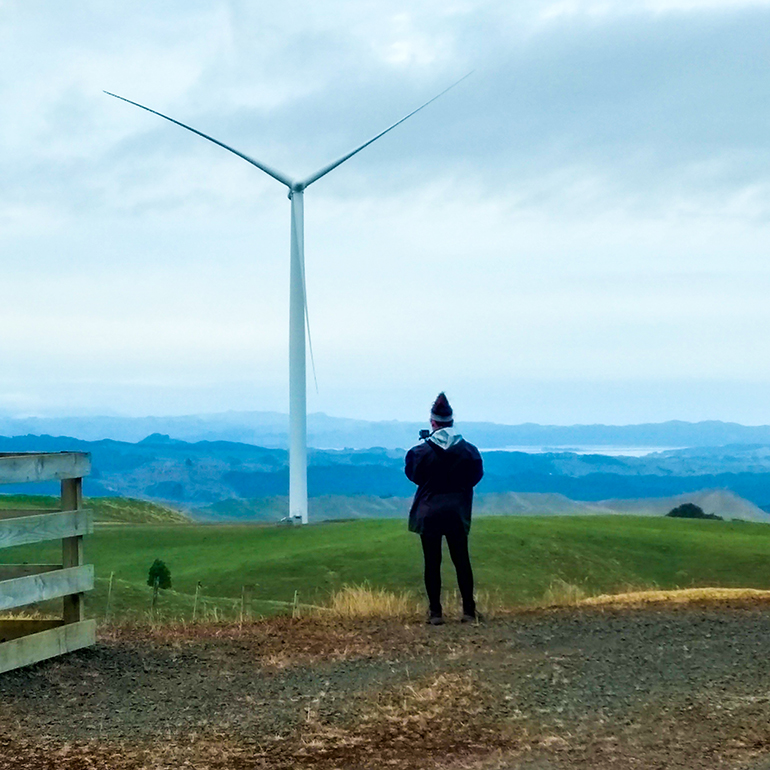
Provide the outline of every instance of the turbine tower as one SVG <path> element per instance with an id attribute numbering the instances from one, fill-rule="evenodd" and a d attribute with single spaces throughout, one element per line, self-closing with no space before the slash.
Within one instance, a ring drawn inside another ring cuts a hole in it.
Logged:
<path id="1" fill-rule="evenodd" d="M 290 268 L 289 393 L 290 431 L 290 519 L 308 524 L 307 469 L 306 345 L 306 325 L 309 330 L 304 262 L 304 191 L 308 187 L 453 88 L 473 73 L 468 74 L 375 136 L 303 180 L 297 181 L 263 163 L 196 129 L 143 105 L 111 92 L 104 93 L 152 113 L 208 140 L 246 161 L 286 186 L 291 204 Z"/>

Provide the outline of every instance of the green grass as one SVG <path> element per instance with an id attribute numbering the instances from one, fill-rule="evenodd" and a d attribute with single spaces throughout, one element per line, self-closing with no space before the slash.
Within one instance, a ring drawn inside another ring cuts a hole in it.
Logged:
<path id="1" fill-rule="evenodd" d="M 90 603 L 95 615 L 103 613 L 109 575 L 114 571 L 113 607 L 118 614 L 148 610 L 151 590 L 146 584 L 149 567 L 155 558 L 163 559 L 171 570 L 174 592 L 162 592 L 163 607 L 189 618 L 196 584 L 200 580 L 208 612 L 233 613 L 244 584 L 253 585 L 253 611 L 264 615 L 286 610 L 298 591 L 301 603 L 324 603 L 331 593 L 344 585 L 368 582 L 371 586 L 422 595 L 422 561 L 419 538 L 407 531 L 404 521 L 376 520 L 321 524 L 305 527 L 230 525 L 101 525 L 86 542 L 86 558 L 96 566 L 98 582 Z M 770 588 L 770 526 L 757 524 L 622 516 L 482 518 L 475 521 L 471 537 L 471 552 L 478 588 L 491 593 L 507 605 L 540 603 L 555 583 L 575 585 L 587 595 L 643 588 L 732 587 Z M 54 561 L 57 549 L 49 544 L 0 550 L 2 561 Z M 449 559 L 445 555 L 445 586 L 455 587 Z"/>

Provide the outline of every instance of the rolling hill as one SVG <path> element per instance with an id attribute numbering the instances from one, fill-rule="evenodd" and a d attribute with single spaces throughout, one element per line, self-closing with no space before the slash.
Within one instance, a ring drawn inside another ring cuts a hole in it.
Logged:
<path id="1" fill-rule="evenodd" d="M 685 502 L 696 503 L 708 513 L 715 513 L 725 519 L 770 523 L 770 515 L 752 503 L 739 497 L 728 490 L 706 490 L 670 497 L 633 499 L 629 500 L 613 499 L 590 502 L 573 500 L 556 493 L 521 493 L 515 492 L 476 494 L 474 501 L 474 516 L 502 515 L 507 516 L 556 516 L 626 514 L 641 516 L 663 516 L 673 508 Z M 352 496 L 328 495 L 310 498 L 309 505 L 311 518 L 315 521 L 350 519 L 391 518 L 407 519 L 412 497 L 381 497 L 360 495 Z M 277 522 L 288 516 L 288 496 L 274 496 L 265 498 L 239 499 L 226 500 L 191 511 L 193 518 L 211 521 L 244 521 Z"/>
<path id="2" fill-rule="evenodd" d="M 190 523 L 191 519 L 183 512 L 167 505 L 154 502 L 124 498 L 101 497 L 84 499 L 84 506 L 92 510 L 95 522 L 100 523 L 149 524 L 181 524 Z M 0 510 L 58 509 L 60 502 L 58 496 L 14 494 L 0 494 Z"/>

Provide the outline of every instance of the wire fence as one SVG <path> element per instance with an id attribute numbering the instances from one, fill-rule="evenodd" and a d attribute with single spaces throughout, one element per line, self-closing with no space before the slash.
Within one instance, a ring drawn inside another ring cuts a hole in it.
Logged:
<path id="1" fill-rule="evenodd" d="M 192 593 L 160 588 L 156 585 L 141 585 L 120 579 L 113 571 L 109 577 L 97 579 L 95 589 L 87 605 L 88 614 L 103 623 L 144 620 L 160 620 L 208 623 L 232 622 L 245 623 L 265 616 L 288 615 L 298 617 L 308 613 L 327 613 L 331 608 L 318 603 L 301 601 L 299 591 L 294 591 L 292 599 L 269 599 L 258 596 L 254 585 L 243 584 L 237 597 L 213 595 L 207 592 L 205 585 L 199 581 Z"/>

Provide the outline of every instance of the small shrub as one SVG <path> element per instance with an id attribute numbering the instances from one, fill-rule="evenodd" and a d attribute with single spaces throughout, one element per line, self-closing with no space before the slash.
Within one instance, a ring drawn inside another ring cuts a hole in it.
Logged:
<path id="1" fill-rule="evenodd" d="M 722 517 L 715 514 L 706 514 L 698 505 L 691 503 L 685 503 L 674 508 L 666 514 L 667 517 L 714 520 L 723 520 Z"/>
<path id="2" fill-rule="evenodd" d="M 147 583 L 150 587 L 155 587 L 157 581 L 157 586 L 162 589 L 170 589 L 172 585 L 171 580 L 171 572 L 163 560 L 156 559 L 150 567 Z"/>

